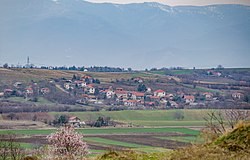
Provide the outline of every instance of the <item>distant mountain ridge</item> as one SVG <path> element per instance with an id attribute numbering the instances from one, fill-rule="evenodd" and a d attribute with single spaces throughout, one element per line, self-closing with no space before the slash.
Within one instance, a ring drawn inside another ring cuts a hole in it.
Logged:
<path id="1" fill-rule="evenodd" d="M 8 62 L 11 63 L 24 62 L 27 56 L 30 56 L 32 61 L 36 64 L 69 65 L 83 65 L 88 66 L 93 65 L 130 67 L 143 69 L 143 68 L 172 66 L 197 67 L 215 66 L 219 64 L 230 67 L 236 67 L 249 66 L 250 52 L 250 7 L 239 5 L 215 5 L 198 7 L 190 6 L 180 6 L 172 7 L 158 3 L 113 4 L 109 3 L 96 4 L 80 0 L 59 0 L 55 1 L 49 0 L 27 0 L 23 1 L 17 0 L 1 0 L 0 5 L 0 54 L 1 58 L 0 63 Z"/>

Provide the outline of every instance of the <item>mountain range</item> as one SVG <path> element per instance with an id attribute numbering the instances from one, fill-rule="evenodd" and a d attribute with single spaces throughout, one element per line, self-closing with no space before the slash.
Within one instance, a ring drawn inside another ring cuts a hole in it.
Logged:
<path id="1" fill-rule="evenodd" d="M 215 67 L 220 64 L 226 67 L 250 67 L 250 6 L 236 5 L 187 6 L 169 6 L 158 3 L 135 3 L 131 4 L 93 3 L 81 0 L 0 0 L 0 64 L 7 62 L 11 64 L 24 63 L 28 55 L 32 63 L 39 65 L 66 65 L 89 66 L 93 65 L 100 66 L 109 66 L 130 67 L 138 69 L 142 69 L 156 67 L 168 67 L 172 66 L 193 67 Z"/>

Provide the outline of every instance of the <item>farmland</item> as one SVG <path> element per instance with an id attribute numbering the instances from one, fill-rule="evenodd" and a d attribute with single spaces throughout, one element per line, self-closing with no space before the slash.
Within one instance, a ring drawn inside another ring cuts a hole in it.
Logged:
<path id="1" fill-rule="evenodd" d="M 197 110 L 170 110 L 168 111 L 114 111 L 106 112 L 108 111 L 92 112 L 79 112 L 67 113 L 51 112 L 50 115 L 67 114 L 78 116 L 84 120 L 88 120 L 90 116 L 93 119 L 97 118 L 100 116 L 110 116 L 114 120 L 123 122 L 125 125 L 121 127 L 95 128 L 85 128 L 77 129 L 77 132 L 84 134 L 84 139 L 90 147 L 92 154 L 99 154 L 104 152 L 110 148 L 113 148 L 117 150 L 130 149 L 145 152 L 151 152 L 166 151 L 170 149 L 174 149 L 188 145 L 196 139 L 198 138 L 200 131 L 184 127 L 186 125 L 192 128 L 192 123 L 200 127 L 202 123 L 200 122 L 202 118 L 201 111 Z M 48 144 L 46 136 L 56 131 L 56 128 L 46 128 L 43 126 L 41 130 L 39 126 L 36 128 L 24 129 L 26 126 L 22 129 L 0 130 L 0 135 L 8 135 L 13 134 L 17 135 L 17 142 L 20 142 L 22 147 L 29 149 L 33 146 L 42 146 Z M 181 121 L 177 122 L 174 118 L 175 112 L 183 112 L 186 117 Z M 129 127 L 130 123 L 140 124 L 141 127 Z M 9 125 L 17 123 L 19 121 L 10 121 Z M 144 127 L 141 124 L 149 124 Z M 158 127 L 157 122 L 159 122 Z"/>
<path id="2" fill-rule="evenodd" d="M 132 110 L 118 111 L 111 111 L 89 112 L 73 112 L 69 113 L 59 112 L 61 113 L 56 112 L 52 112 L 49 114 L 54 115 L 63 114 L 67 114 L 71 116 L 76 116 L 80 118 L 85 121 L 98 119 L 97 118 L 100 116 L 110 117 L 113 120 L 126 123 L 126 124 L 131 123 L 135 125 L 146 126 L 204 126 L 204 121 L 203 117 L 205 116 L 208 111 L 209 110 L 189 110 L 185 109 L 187 110 L 136 110 L 130 111 Z M 181 114 L 184 118 L 182 120 L 178 120 L 177 114 Z"/>
<path id="3" fill-rule="evenodd" d="M 159 137 L 169 137 L 167 136 L 181 137 L 185 136 L 196 137 L 199 133 L 199 131 L 194 130 L 186 128 L 93 128 L 87 128 L 83 129 L 77 129 L 77 132 L 84 134 L 84 139 L 90 147 L 91 151 L 96 154 L 103 152 L 111 148 L 118 150 L 127 149 L 131 149 L 139 151 L 148 152 L 166 151 L 169 149 L 175 149 L 183 146 L 187 146 L 191 141 L 184 142 L 180 140 L 173 140 L 158 138 Z M 0 135 L 16 134 L 17 136 L 16 141 L 21 143 L 21 147 L 29 149 L 33 146 L 40 146 L 48 144 L 46 136 L 56 131 L 55 129 L 34 129 L 26 130 L 1 130 Z M 98 152 L 95 151 L 98 150 Z"/>

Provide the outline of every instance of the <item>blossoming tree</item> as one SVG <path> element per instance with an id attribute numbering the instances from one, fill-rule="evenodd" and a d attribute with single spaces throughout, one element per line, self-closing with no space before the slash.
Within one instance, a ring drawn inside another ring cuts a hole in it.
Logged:
<path id="1" fill-rule="evenodd" d="M 83 135 L 78 133 L 77 133 L 73 127 L 69 126 L 65 126 L 57 131 L 57 132 L 51 134 L 47 137 L 49 142 L 52 144 L 52 147 L 54 154 L 61 156 L 65 156 L 63 155 L 70 156 L 86 156 L 84 155 L 88 154 L 88 147 L 86 143 L 82 141 Z"/>

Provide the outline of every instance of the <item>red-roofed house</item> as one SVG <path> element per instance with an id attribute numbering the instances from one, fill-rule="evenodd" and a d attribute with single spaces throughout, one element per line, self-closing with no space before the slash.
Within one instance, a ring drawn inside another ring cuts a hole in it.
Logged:
<path id="1" fill-rule="evenodd" d="M 81 119 L 75 116 L 71 116 L 73 117 L 69 117 L 68 123 L 74 126 L 75 127 L 79 127 L 86 124 L 84 123 L 86 122 L 79 120 Z"/>
<path id="2" fill-rule="evenodd" d="M 147 106 L 155 106 L 157 104 L 154 102 L 145 102 L 144 105 Z"/>
<path id="3" fill-rule="evenodd" d="M 121 90 L 123 91 L 117 90 L 115 91 L 115 95 L 116 95 L 118 99 L 127 99 L 127 93 L 129 92 L 125 91 Z"/>
<path id="4" fill-rule="evenodd" d="M 41 88 L 41 92 L 42 94 L 46 94 L 50 93 L 50 89 L 48 88 Z"/>
<path id="5" fill-rule="evenodd" d="M 204 95 L 206 99 L 212 99 L 213 98 L 213 94 L 209 92 L 206 92 L 202 94 Z"/>
<path id="6" fill-rule="evenodd" d="M 191 95 L 190 97 L 190 95 L 186 95 L 185 97 L 184 95 L 184 99 L 186 103 L 193 103 L 195 101 L 195 97 Z"/>
<path id="7" fill-rule="evenodd" d="M 159 90 L 154 91 L 154 96 L 163 97 L 166 95 L 166 92 L 162 90 L 159 89 Z"/>
<path id="8" fill-rule="evenodd" d="M 11 89 L 4 89 L 4 93 L 12 93 L 14 91 Z"/>
<path id="9" fill-rule="evenodd" d="M 87 85 L 87 83 L 83 81 L 74 81 L 75 84 L 79 87 L 86 87 Z"/>
<path id="10" fill-rule="evenodd" d="M 131 94 L 131 98 L 135 100 L 138 99 L 140 100 L 145 98 L 144 97 L 145 94 L 141 92 L 132 92 Z"/>
<path id="11" fill-rule="evenodd" d="M 33 94 L 33 89 L 31 88 L 27 88 L 26 91 L 27 94 Z"/>
<path id="12" fill-rule="evenodd" d="M 95 93 L 95 89 L 93 85 L 92 84 L 88 84 L 87 87 L 87 89 L 90 94 L 94 94 Z"/>

